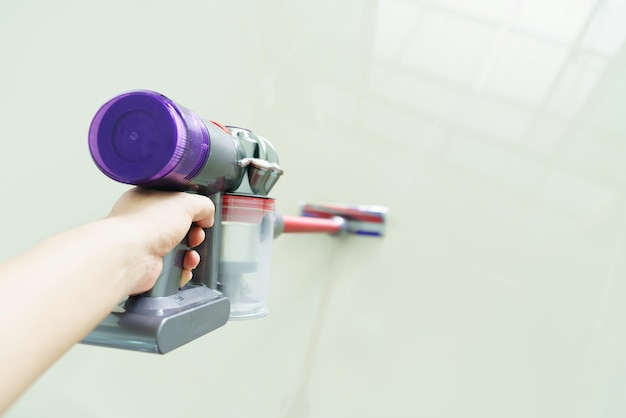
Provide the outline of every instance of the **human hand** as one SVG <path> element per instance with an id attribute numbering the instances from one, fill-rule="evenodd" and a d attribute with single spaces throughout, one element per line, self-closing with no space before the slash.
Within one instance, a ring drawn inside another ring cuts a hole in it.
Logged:
<path id="1" fill-rule="evenodd" d="M 141 293 L 152 288 L 162 269 L 162 258 L 187 236 L 188 247 L 193 248 L 201 244 L 205 237 L 203 229 L 213 226 L 214 205 L 211 200 L 201 195 L 179 192 L 163 192 L 135 187 L 122 195 L 112 208 L 109 218 L 122 220 L 126 225 L 123 230 L 134 243 L 135 252 L 130 261 L 133 265 L 131 268 L 133 279 L 137 281 L 131 286 L 131 294 Z M 195 250 L 189 250 L 184 258 L 180 287 L 192 278 L 192 270 L 199 264 L 200 256 Z"/>
<path id="2" fill-rule="evenodd" d="M 162 258 L 188 235 L 188 246 L 198 246 L 204 239 L 202 228 L 213 226 L 214 204 L 205 196 L 179 192 L 162 192 L 133 188 L 120 197 L 107 218 L 92 222 L 48 238 L 26 252 L 0 264 L 0 294 L 13 295 L 0 305 L 0 333 L 10 340 L 12 344 L 0 344 L 0 415 L 55 361 L 74 344 L 80 341 L 126 296 L 145 292 L 153 287 L 162 269 Z M 191 271 L 199 263 L 199 255 L 191 249 L 185 256 L 181 282 L 191 279 Z M 36 292 L 31 291 L 33 277 L 36 278 Z"/>

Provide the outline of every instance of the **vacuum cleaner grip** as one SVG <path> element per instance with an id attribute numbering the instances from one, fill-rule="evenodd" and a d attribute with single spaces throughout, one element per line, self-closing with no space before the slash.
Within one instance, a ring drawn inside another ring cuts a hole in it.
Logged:
<path id="1" fill-rule="evenodd" d="M 156 297 L 170 296 L 177 293 L 179 289 L 185 253 L 188 249 L 187 244 L 187 238 L 167 254 L 163 258 L 162 264 L 163 264 L 162 270 L 153 287 L 153 288 L 141 295 L 143 296 Z"/>

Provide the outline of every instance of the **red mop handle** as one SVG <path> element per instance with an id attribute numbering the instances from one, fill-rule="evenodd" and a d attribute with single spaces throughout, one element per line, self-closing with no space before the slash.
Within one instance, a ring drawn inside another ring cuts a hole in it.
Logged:
<path id="1" fill-rule="evenodd" d="M 341 232 L 341 224 L 335 219 L 328 219 L 297 216 L 283 216 L 284 228 L 284 233 L 313 232 L 330 233 L 332 234 Z"/>

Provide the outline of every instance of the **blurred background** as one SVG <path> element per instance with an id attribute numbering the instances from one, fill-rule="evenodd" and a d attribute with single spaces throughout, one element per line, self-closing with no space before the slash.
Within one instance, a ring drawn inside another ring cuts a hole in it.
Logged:
<path id="1" fill-rule="evenodd" d="M 626 415 L 626 122 L 626 0 L 325 0 L 153 1 L 1 0 L 0 5 L 0 182 L 2 189 L 0 260 L 7 260 L 49 235 L 106 215 L 116 198 L 127 188 L 103 176 L 90 160 L 86 130 L 99 105 L 122 91 L 143 88 L 157 90 L 208 119 L 246 127 L 269 139 L 277 147 L 285 173 L 273 192 L 282 213 L 296 214 L 300 200 L 383 205 L 390 209 L 385 238 L 284 235 L 274 242 L 269 316 L 259 320 L 232 323 L 164 356 L 77 345 L 30 389 L 6 417 L 358 417 L 622 417 Z"/>

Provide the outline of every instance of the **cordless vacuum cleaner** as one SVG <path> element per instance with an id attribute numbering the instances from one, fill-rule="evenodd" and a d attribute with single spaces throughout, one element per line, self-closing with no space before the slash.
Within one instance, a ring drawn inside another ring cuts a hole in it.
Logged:
<path id="1" fill-rule="evenodd" d="M 348 233 L 381 236 L 384 231 L 386 209 L 381 207 L 302 204 L 302 216 L 282 216 L 275 211 L 275 200 L 267 196 L 283 173 L 274 147 L 264 138 L 248 130 L 201 119 L 198 115 L 158 93 L 150 91 L 132 91 L 115 97 L 103 105 L 96 114 L 89 129 L 89 148 L 96 165 L 105 175 L 119 182 L 149 188 L 197 193 L 210 197 L 215 205 L 214 227 L 205 229 L 206 238 L 203 244 L 195 249 L 201 256 L 200 265 L 194 270 L 191 282 L 179 289 L 184 254 L 189 249 L 184 241 L 164 257 L 162 271 L 153 288 L 145 293 L 127 298 L 81 342 L 88 344 L 155 353 L 166 353 L 225 324 L 228 320 L 258 318 L 267 314 L 272 240 L 283 232 L 327 232 L 333 234 Z"/>

